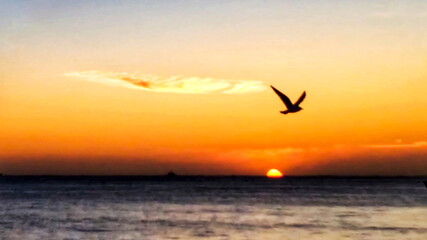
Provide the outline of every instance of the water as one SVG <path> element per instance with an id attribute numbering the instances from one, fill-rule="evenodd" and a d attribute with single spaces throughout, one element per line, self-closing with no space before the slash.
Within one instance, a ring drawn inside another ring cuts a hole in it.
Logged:
<path id="1" fill-rule="evenodd" d="M 206 239 L 423 239 L 427 239 L 427 190 L 422 181 L 427 178 L 294 178 L 272 179 L 256 177 L 185 177 L 170 178 L 150 177 L 65 177 L 61 178 L 21 177 L 2 176 L 0 180 L 0 239 Z"/>

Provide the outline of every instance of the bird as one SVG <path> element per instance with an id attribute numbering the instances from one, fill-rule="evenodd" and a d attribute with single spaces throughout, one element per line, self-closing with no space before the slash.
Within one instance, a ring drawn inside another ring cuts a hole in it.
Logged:
<path id="1" fill-rule="evenodd" d="M 304 91 L 297 101 L 293 104 L 287 96 L 275 88 L 271 85 L 270 86 L 274 91 L 280 98 L 287 108 L 288 109 L 284 111 L 280 111 L 280 113 L 285 114 L 298 112 L 303 109 L 299 106 L 306 96 L 306 92 Z"/>

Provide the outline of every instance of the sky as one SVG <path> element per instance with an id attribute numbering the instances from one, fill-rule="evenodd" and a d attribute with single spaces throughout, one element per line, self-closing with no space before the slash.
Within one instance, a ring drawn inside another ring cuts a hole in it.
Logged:
<path id="1" fill-rule="evenodd" d="M 279 169 L 285 175 L 427 175 L 427 28 L 427 1 L 421 1 L 242 1 L 18 1 L 0 1 L 0 174 L 42 174 L 103 175 L 164 174 L 171 170 L 178 174 L 237 175 L 264 175 L 271 168 Z M 304 90 L 308 93 L 298 113 L 283 115 L 278 112 L 286 108 L 271 89 L 271 84 L 295 101 Z"/>

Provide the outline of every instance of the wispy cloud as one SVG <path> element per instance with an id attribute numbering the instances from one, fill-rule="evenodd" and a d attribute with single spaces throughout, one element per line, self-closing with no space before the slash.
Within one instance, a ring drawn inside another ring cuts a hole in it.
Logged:
<path id="1" fill-rule="evenodd" d="M 427 147 L 427 141 L 417 141 L 419 142 L 415 142 L 406 144 L 399 143 L 395 144 L 379 144 L 369 145 L 365 145 L 365 147 L 370 148 L 412 148 Z"/>
<path id="2" fill-rule="evenodd" d="M 11 155 L 0 152 L 0 168 L 3 173 L 10 174 L 61 174 L 66 175 L 73 174 L 84 175 L 101 174 L 112 175 L 116 174 L 129 175 L 143 175 L 164 174 L 172 170 L 178 174 L 207 175 L 264 175 L 270 167 L 280 169 L 285 175 L 367 175 L 390 176 L 402 175 L 411 176 L 427 174 L 427 145 L 417 143 L 422 147 L 396 148 L 367 148 L 363 145 L 338 145 L 314 147 L 296 147 L 245 149 L 168 149 L 160 148 L 148 149 L 139 153 L 116 153 L 105 151 L 85 153 L 77 151 L 72 154 L 62 155 L 54 152 L 47 154 L 21 154 Z"/>
<path id="3" fill-rule="evenodd" d="M 164 78 L 159 76 L 138 73 L 116 72 L 87 71 L 83 72 L 73 72 L 65 73 L 64 76 L 74 77 L 78 77 L 88 81 L 115 86 L 149 91 L 162 92 L 185 93 L 199 94 L 208 93 L 214 93 L 235 94 L 259 92 L 265 90 L 266 86 L 260 81 L 241 80 L 221 79 L 205 77 L 193 77 L 173 76 Z"/>

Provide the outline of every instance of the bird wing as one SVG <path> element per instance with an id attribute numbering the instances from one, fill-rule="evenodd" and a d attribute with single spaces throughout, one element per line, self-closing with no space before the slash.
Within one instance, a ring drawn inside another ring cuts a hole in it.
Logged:
<path id="1" fill-rule="evenodd" d="M 293 105 L 289 98 L 281 92 L 273 87 L 272 85 L 271 87 L 274 91 L 281 99 L 284 104 L 285 104 L 288 109 L 292 108 Z"/>
<path id="2" fill-rule="evenodd" d="M 306 92 L 304 91 L 302 95 L 300 97 L 295 103 L 294 105 L 297 106 L 304 100 L 306 96 Z"/>

